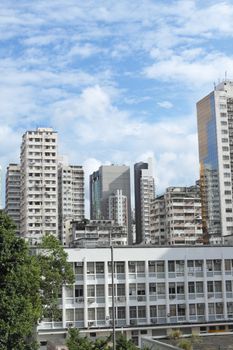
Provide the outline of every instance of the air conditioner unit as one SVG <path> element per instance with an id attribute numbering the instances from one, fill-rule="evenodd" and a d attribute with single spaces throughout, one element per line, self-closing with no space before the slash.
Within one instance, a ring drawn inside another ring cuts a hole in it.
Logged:
<path id="1" fill-rule="evenodd" d="M 155 319 L 151 319 L 151 323 L 153 324 L 157 324 L 157 320 Z"/>
<path id="2" fill-rule="evenodd" d="M 137 320 L 132 319 L 134 320 L 130 320 L 130 325 L 136 325 L 137 324 Z"/>
<path id="3" fill-rule="evenodd" d="M 93 327 L 94 326 L 94 322 L 93 321 L 89 321 L 88 323 L 88 327 Z"/>
<path id="4" fill-rule="evenodd" d="M 125 301 L 125 297 L 123 296 L 121 296 L 116 299 L 120 302 L 124 302 Z"/>
<path id="5" fill-rule="evenodd" d="M 138 296 L 137 299 L 139 301 L 143 301 L 143 297 L 142 296 Z"/>
<path id="6" fill-rule="evenodd" d="M 76 298 L 75 297 L 75 302 L 78 303 L 83 303 L 84 302 L 84 298 L 80 297 Z"/>
<path id="7" fill-rule="evenodd" d="M 69 322 L 71 323 L 68 323 L 68 326 L 69 328 L 74 327 L 74 323 L 73 322 Z"/>
<path id="8" fill-rule="evenodd" d="M 88 301 L 89 305 L 90 304 L 95 302 L 95 299 L 93 298 L 89 298 Z"/>
<path id="9" fill-rule="evenodd" d="M 76 261 L 75 266 L 83 266 L 83 263 L 81 262 L 77 262 Z"/>

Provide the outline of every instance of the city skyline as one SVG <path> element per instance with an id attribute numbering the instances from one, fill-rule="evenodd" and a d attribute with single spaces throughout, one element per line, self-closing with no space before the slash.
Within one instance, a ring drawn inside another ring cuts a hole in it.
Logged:
<path id="1" fill-rule="evenodd" d="M 59 153 L 69 155 L 69 162 L 73 164 L 82 164 L 87 177 L 102 164 L 126 164 L 132 166 L 135 162 L 144 161 L 150 156 L 155 157 L 155 173 L 157 191 L 159 195 L 166 187 L 192 185 L 199 176 L 196 117 L 195 106 L 196 102 L 210 91 L 214 81 L 224 78 L 226 70 L 229 77 L 233 76 L 233 59 L 228 45 L 232 35 L 231 26 L 233 15 L 233 6 L 231 2 L 205 1 L 204 6 L 202 1 L 137 1 L 130 5 L 125 1 L 102 3 L 97 6 L 95 2 L 88 1 L 84 4 L 71 0 L 46 2 L 41 0 L 32 5 L 28 0 L 21 3 L 12 0 L 2 2 L 0 6 L 1 12 L 1 67 L 0 160 L 4 177 L 8 163 L 18 162 L 21 136 L 25 131 L 39 127 L 51 127 L 59 133 L 60 145 Z"/>

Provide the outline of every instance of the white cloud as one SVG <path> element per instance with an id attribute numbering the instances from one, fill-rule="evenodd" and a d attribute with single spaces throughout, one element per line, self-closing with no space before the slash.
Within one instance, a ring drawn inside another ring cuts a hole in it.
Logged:
<path id="1" fill-rule="evenodd" d="M 170 101 L 162 101 L 157 103 L 161 108 L 170 109 L 174 106 L 173 105 Z"/>
<path id="2" fill-rule="evenodd" d="M 233 57 L 229 57 L 223 54 L 217 53 L 211 54 L 207 54 L 203 57 L 193 59 L 187 58 L 187 54 L 186 50 L 183 57 L 182 52 L 179 56 L 175 54 L 169 59 L 158 61 L 151 65 L 145 68 L 144 72 L 147 77 L 153 79 L 157 79 L 163 81 L 171 81 L 182 82 L 186 86 L 192 87 L 192 84 L 203 86 L 203 84 L 211 84 L 218 79 L 223 78 L 226 70 L 228 72 L 229 76 L 233 76 Z"/>

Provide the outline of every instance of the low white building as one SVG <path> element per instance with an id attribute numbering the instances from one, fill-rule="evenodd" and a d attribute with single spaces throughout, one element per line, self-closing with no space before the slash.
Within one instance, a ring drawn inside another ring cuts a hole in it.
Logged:
<path id="1" fill-rule="evenodd" d="M 233 265 L 232 246 L 161 247 L 157 248 L 150 246 L 139 246 L 135 247 L 115 247 L 113 253 L 114 264 L 115 318 L 116 331 L 124 334 L 135 342 L 140 344 L 140 336 L 164 336 L 177 327 L 182 329 L 184 334 L 201 333 L 213 330 L 233 331 Z M 69 327 L 76 327 L 93 337 L 109 335 L 112 328 L 112 279 L 111 248 L 74 248 L 67 250 L 69 260 L 73 265 L 76 281 L 73 286 L 64 286 L 61 301 L 62 317 L 60 321 L 56 322 L 49 321 L 41 323 L 38 328 L 40 340 L 45 341 L 56 335 L 58 339 L 64 335 Z"/>

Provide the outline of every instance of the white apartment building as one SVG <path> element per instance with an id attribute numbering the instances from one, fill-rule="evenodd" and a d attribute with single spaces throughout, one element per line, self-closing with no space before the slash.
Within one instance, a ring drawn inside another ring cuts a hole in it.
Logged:
<path id="1" fill-rule="evenodd" d="M 20 165 L 16 164 L 9 164 L 7 168 L 6 178 L 6 182 L 5 205 L 5 211 L 11 218 L 14 222 L 16 226 L 16 233 L 19 234 L 20 228 L 20 177 L 21 179 L 20 170 Z"/>
<path id="2" fill-rule="evenodd" d="M 84 219 L 85 212 L 84 185 L 84 171 L 82 166 L 76 165 L 68 165 L 64 161 L 59 163 L 58 168 L 58 200 L 59 206 L 58 210 L 59 220 L 59 235 L 61 240 L 64 245 L 68 245 L 68 239 L 71 221 L 80 221 Z"/>
<path id="3" fill-rule="evenodd" d="M 233 330 L 233 271 L 232 246 L 157 247 L 149 246 L 139 246 L 135 247 L 115 247 L 113 251 L 114 271 L 115 317 L 116 332 L 122 333 L 140 344 L 140 336 L 165 336 L 173 328 L 182 328 L 184 334 L 207 332 L 211 329 Z M 40 341 L 57 338 L 59 344 L 59 337 L 63 337 L 69 327 L 77 327 L 83 332 L 93 337 L 106 336 L 112 332 L 112 264 L 110 248 L 80 249 L 80 248 L 67 249 L 68 259 L 73 265 L 76 284 L 63 287 L 62 297 L 59 301 L 63 316 L 58 321 L 44 320 L 38 327 Z"/>
<path id="4" fill-rule="evenodd" d="M 58 201 L 57 178 L 57 134 L 52 128 L 38 128 L 37 130 L 25 132 L 22 139 L 20 160 L 21 164 L 21 187 L 20 210 L 20 232 L 21 236 L 27 239 L 33 244 L 39 242 L 44 234 L 49 233 L 57 236 L 58 230 L 58 210 L 57 206 Z"/>
<path id="5" fill-rule="evenodd" d="M 134 175 L 135 197 L 135 211 L 136 233 L 136 243 L 140 244 L 141 243 L 151 243 L 150 230 L 150 208 L 151 202 L 155 196 L 155 188 L 153 174 L 152 160 L 153 159 L 149 158 L 147 163 L 140 162 L 134 165 Z"/>
<path id="6" fill-rule="evenodd" d="M 109 196 L 108 201 L 108 216 L 110 220 L 114 220 L 116 224 L 120 225 L 121 226 L 127 226 L 128 224 L 128 216 L 127 201 L 127 197 L 123 195 L 122 190 L 117 189 L 119 190 L 114 191 L 112 195 Z"/>
<path id="7" fill-rule="evenodd" d="M 183 244 L 201 244 L 203 241 L 202 218 L 202 212 L 200 194 L 199 185 L 188 187 L 168 187 L 165 194 L 154 199 L 151 204 L 151 239 L 153 244 L 161 245 L 166 244 L 170 245 Z"/>
<path id="8" fill-rule="evenodd" d="M 233 81 L 226 80 L 215 87 L 213 91 L 197 103 L 198 138 L 199 142 L 200 178 L 200 182 L 203 211 L 203 231 L 206 242 L 215 243 L 222 242 L 227 235 L 233 235 L 233 165 L 232 161 L 233 147 Z"/>

